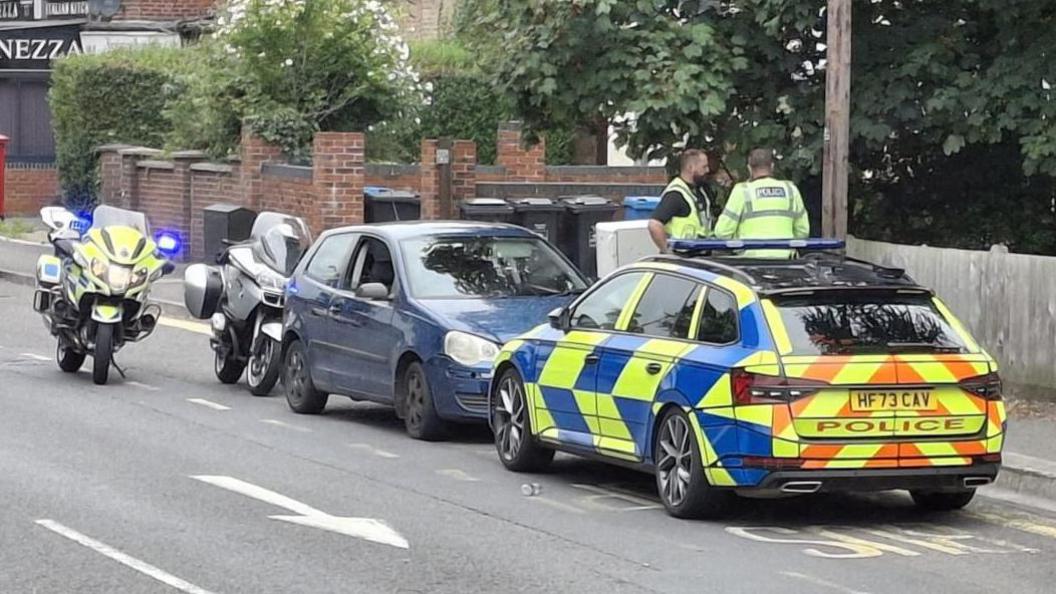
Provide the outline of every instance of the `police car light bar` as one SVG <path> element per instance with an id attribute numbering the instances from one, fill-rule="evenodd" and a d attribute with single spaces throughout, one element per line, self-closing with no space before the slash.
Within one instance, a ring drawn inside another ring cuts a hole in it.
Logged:
<path id="1" fill-rule="evenodd" d="M 673 240 L 669 242 L 670 249 L 677 253 L 696 253 L 708 251 L 715 252 L 728 252 L 744 250 L 765 249 L 796 249 L 802 251 L 817 251 L 843 249 L 846 245 L 844 240 L 821 238 L 812 238 L 810 239 L 776 240 Z"/>

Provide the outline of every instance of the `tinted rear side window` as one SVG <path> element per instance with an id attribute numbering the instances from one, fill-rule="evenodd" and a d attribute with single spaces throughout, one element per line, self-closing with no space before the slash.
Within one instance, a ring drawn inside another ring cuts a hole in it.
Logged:
<path id="1" fill-rule="evenodd" d="M 835 293 L 835 294 L 780 298 L 774 300 L 790 339 L 794 355 L 833 355 L 923 352 L 968 352 L 965 343 L 933 304 L 929 295 L 860 294 Z"/>

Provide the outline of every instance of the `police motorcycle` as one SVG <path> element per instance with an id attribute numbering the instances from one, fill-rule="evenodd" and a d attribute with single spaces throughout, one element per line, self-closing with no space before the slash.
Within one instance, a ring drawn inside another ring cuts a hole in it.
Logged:
<path id="1" fill-rule="evenodd" d="M 180 249 L 178 237 L 165 233 L 159 234 L 155 241 L 151 239 L 146 217 L 142 213 L 102 205 L 95 208 L 88 220 L 60 207 L 47 207 L 41 210 L 41 217 L 50 230 L 48 237 L 54 249 L 53 255 L 43 255 L 38 258 L 33 308 L 43 316 L 46 327 L 57 340 L 56 360 L 63 372 L 76 373 L 90 354 L 93 359 L 92 377 L 95 384 L 102 385 L 108 383 L 110 368 L 115 367 L 123 378 L 125 374 L 114 360 L 115 354 L 127 344 L 143 340 L 153 333 L 161 313 L 160 307 L 149 301 L 149 292 L 154 282 L 175 269 L 169 258 Z"/>
<path id="2" fill-rule="evenodd" d="M 198 263 L 187 268 L 184 278 L 184 293 L 186 309 L 197 319 L 210 319 L 213 334 L 210 343 L 214 353 L 214 373 L 223 384 L 237 383 L 245 370 L 248 387 L 253 395 L 262 396 L 269 394 L 279 378 L 281 362 L 282 320 L 286 284 L 303 254 L 311 244 L 311 235 L 303 219 L 275 212 L 262 212 L 255 220 L 248 240 L 237 243 L 223 240 L 228 246 L 217 258 L 218 267 Z"/>

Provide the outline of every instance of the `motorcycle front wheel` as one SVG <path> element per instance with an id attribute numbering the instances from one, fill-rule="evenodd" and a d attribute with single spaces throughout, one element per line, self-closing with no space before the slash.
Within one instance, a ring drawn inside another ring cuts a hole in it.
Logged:
<path id="1" fill-rule="evenodd" d="M 278 342 L 268 337 L 263 337 L 259 347 L 250 357 L 247 370 L 247 380 L 251 393 L 256 396 L 266 396 L 271 392 L 278 380 L 280 371 L 280 346 Z"/>
<path id="2" fill-rule="evenodd" d="M 114 338 L 117 324 L 98 324 L 96 329 L 95 350 L 93 360 L 93 382 L 97 385 L 105 385 L 108 381 L 114 348 Z"/>

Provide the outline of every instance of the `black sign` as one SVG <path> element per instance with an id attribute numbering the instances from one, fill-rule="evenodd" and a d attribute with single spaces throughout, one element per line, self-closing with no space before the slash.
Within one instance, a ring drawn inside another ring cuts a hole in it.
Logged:
<path id="1" fill-rule="evenodd" d="M 76 25 L 41 27 L 10 30 L 0 30 L 0 69 L 45 70 L 50 69 L 51 61 L 67 55 L 83 53 L 80 35 L 80 27 Z"/>
<path id="2" fill-rule="evenodd" d="M 87 1 L 46 0 L 44 7 L 44 17 L 49 19 L 54 18 L 69 18 L 82 17 L 88 15 L 89 10 Z"/>
<path id="3" fill-rule="evenodd" d="M 29 20 L 33 19 L 33 6 L 32 2 L 24 2 L 17 0 L 0 0 L 0 21 Z"/>

